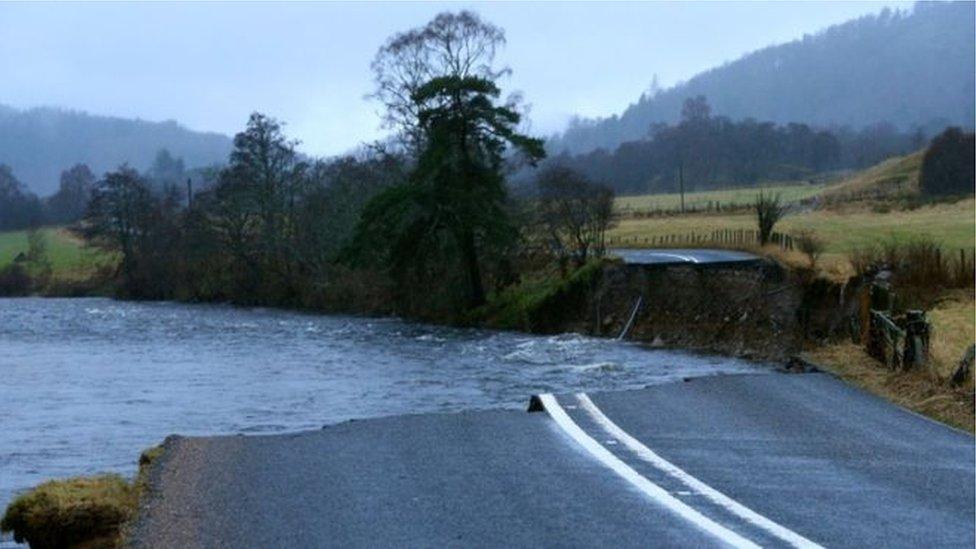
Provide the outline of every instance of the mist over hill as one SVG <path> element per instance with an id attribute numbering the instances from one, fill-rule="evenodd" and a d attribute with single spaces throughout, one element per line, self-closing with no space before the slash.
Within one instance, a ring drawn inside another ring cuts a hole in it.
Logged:
<path id="1" fill-rule="evenodd" d="M 191 131 L 174 121 L 156 122 L 93 115 L 81 112 L 47 108 L 20 110 L 0 105 L 0 164 L 9 164 L 15 176 L 33 192 L 43 196 L 57 191 L 60 172 L 78 163 L 87 164 L 96 175 L 116 168 L 124 161 L 141 171 L 149 167 L 159 150 L 165 148 L 175 157 L 181 157 L 187 167 L 196 167 L 225 162 L 232 145 L 231 139 L 223 134 Z"/>
<path id="2" fill-rule="evenodd" d="M 700 74 L 670 89 L 647 92 L 621 114 L 602 119 L 574 121 L 563 135 L 552 137 L 547 147 L 551 153 L 578 153 L 603 148 L 611 151 L 624 142 L 644 139 L 653 123 L 672 123 L 678 120 L 684 99 L 704 94 L 716 114 L 736 119 L 752 118 L 780 123 L 800 122 L 819 127 L 849 126 L 853 129 L 886 121 L 904 130 L 917 126 L 924 128 L 930 136 L 949 124 L 973 126 L 976 68 L 974 31 L 975 4 L 971 2 L 947 3 L 917 3 L 910 12 L 885 11 L 837 25 L 789 43 L 768 47 Z M 654 67 L 634 67 L 652 74 Z"/>

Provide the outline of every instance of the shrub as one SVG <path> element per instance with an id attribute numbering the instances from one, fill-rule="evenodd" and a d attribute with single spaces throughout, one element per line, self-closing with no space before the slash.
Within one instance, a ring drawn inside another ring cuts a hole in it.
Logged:
<path id="1" fill-rule="evenodd" d="M 591 260 L 586 264 L 572 271 L 564 277 L 556 275 L 530 281 L 508 287 L 490 296 L 487 304 L 471 312 L 466 322 L 474 324 L 481 322 L 495 328 L 519 330 L 540 333 L 548 333 L 558 331 L 567 318 L 573 318 L 578 312 L 578 308 L 602 272 L 605 260 Z"/>
<path id="2" fill-rule="evenodd" d="M 808 229 L 804 229 L 797 232 L 794 236 L 794 240 L 799 250 L 806 255 L 809 259 L 811 267 L 815 267 L 819 258 L 826 249 L 826 242 L 816 234 L 813 230 Z"/>
<path id="3" fill-rule="evenodd" d="M 16 542 L 29 543 L 32 548 L 37 549 L 69 547 L 108 538 L 114 538 L 120 528 L 132 515 L 136 507 L 137 498 L 135 489 L 119 475 L 108 474 L 97 476 L 48 481 L 19 496 L 8 506 L 0 524 L 0 531 L 13 533 Z"/>
<path id="4" fill-rule="evenodd" d="M 774 227 L 777 222 L 782 218 L 785 213 L 785 208 L 781 203 L 781 199 L 779 194 L 768 196 L 761 192 L 755 199 L 754 205 L 759 231 L 760 245 L 764 245 L 768 243 Z"/>
<path id="5" fill-rule="evenodd" d="M 921 236 L 908 241 L 899 241 L 893 238 L 872 246 L 857 248 L 851 251 L 848 256 L 853 269 L 858 276 L 872 273 L 880 269 L 891 270 L 900 304 L 908 308 L 927 308 L 943 289 L 954 288 L 973 289 L 976 275 L 976 256 L 963 250 L 949 251 L 943 250 L 937 242 L 926 236 Z"/>
<path id="6" fill-rule="evenodd" d="M 863 276 L 867 274 L 876 267 L 878 262 L 877 257 L 877 246 L 859 246 L 850 250 L 848 254 L 848 259 L 854 272 L 858 276 Z"/>
<path id="7" fill-rule="evenodd" d="M 976 185 L 976 176 L 974 172 L 976 161 L 976 140 L 973 133 L 965 133 L 957 127 L 947 129 L 933 140 L 931 145 L 925 153 L 922 164 L 919 183 L 923 193 L 931 195 L 956 195 L 973 193 Z"/>
<path id="8" fill-rule="evenodd" d="M 0 296 L 24 296 L 30 293 L 32 285 L 32 281 L 27 271 L 21 264 L 14 263 L 0 269 Z"/>

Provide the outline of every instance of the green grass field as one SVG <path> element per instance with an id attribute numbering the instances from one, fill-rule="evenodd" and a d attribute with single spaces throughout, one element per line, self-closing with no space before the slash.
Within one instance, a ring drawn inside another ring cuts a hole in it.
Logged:
<path id="1" fill-rule="evenodd" d="M 100 266 L 112 260 L 111 256 L 99 250 L 85 247 L 81 240 L 62 228 L 48 227 L 40 229 L 47 240 L 47 256 L 51 263 L 54 278 L 69 280 L 85 278 Z M 27 231 L 0 232 L 0 268 L 4 267 L 11 263 L 18 254 L 22 252 L 26 253 L 28 248 Z"/>
<path id="2" fill-rule="evenodd" d="M 824 198 L 821 208 L 787 216 L 776 226 L 775 231 L 793 234 L 805 229 L 812 230 L 827 243 L 827 254 L 844 254 L 854 249 L 874 245 L 891 240 L 904 242 L 924 236 L 932 239 L 947 249 L 973 249 L 976 243 L 976 201 L 970 198 L 949 202 L 931 203 L 908 209 L 905 195 L 918 194 L 918 175 L 921 165 L 922 153 L 918 152 L 901 157 L 896 157 L 828 184 L 808 185 L 768 186 L 767 192 L 780 193 L 783 200 L 788 202 L 819 195 Z M 638 246 L 646 238 L 676 234 L 681 235 L 694 234 L 707 235 L 716 230 L 756 230 L 756 222 L 751 211 L 696 213 L 680 215 L 643 217 L 630 215 L 634 209 L 645 210 L 655 207 L 672 207 L 678 199 L 676 194 L 621 197 L 618 201 L 620 222 L 610 233 L 610 238 L 633 239 Z M 758 189 L 739 189 L 730 191 L 717 191 L 685 195 L 687 204 L 711 200 L 726 203 L 748 204 L 755 198 Z"/>
<path id="3" fill-rule="evenodd" d="M 711 203 L 726 206 L 741 206 L 753 203 L 760 190 L 771 195 L 779 194 L 784 202 L 794 202 L 820 194 L 826 188 L 826 184 L 811 184 L 797 183 L 795 184 L 774 184 L 762 187 L 704 191 L 685 194 L 685 206 L 690 209 L 704 209 Z M 615 201 L 615 207 L 624 215 L 633 212 L 640 212 L 660 210 L 674 210 L 680 208 L 680 193 L 632 196 L 620 196 Z"/>
<path id="4" fill-rule="evenodd" d="M 818 210 L 785 217 L 776 227 L 777 232 L 794 233 L 802 229 L 811 229 L 827 241 L 827 253 L 844 253 L 856 248 L 878 243 L 887 239 L 905 241 L 925 235 L 949 249 L 963 248 L 972 249 L 976 243 L 974 215 L 976 211 L 976 201 L 970 198 L 955 203 L 924 206 L 912 210 L 894 211 L 882 214 L 871 211 L 841 212 Z M 709 234 L 714 230 L 733 229 L 756 230 L 756 221 L 751 213 L 700 214 L 621 219 L 608 236 L 615 238 L 635 239 L 672 234 Z"/>

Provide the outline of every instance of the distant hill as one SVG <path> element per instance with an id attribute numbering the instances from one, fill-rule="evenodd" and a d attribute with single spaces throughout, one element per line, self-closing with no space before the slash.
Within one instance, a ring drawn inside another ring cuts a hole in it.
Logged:
<path id="1" fill-rule="evenodd" d="M 844 23 L 789 43 L 768 47 L 701 74 L 672 88 L 643 96 L 620 115 L 604 119 L 575 121 L 563 135 L 552 138 L 547 145 L 551 153 L 579 153 L 601 148 L 612 150 L 624 142 L 643 139 L 653 123 L 677 121 L 684 99 L 704 94 L 715 113 L 734 119 L 753 118 L 781 123 L 800 122 L 820 127 L 839 126 L 860 127 L 886 121 L 906 130 L 914 126 L 922 126 L 930 137 L 949 124 L 973 127 L 976 68 L 975 3 L 917 3 L 911 12 L 884 11 Z M 654 67 L 645 67 L 650 76 Z"/>
<path id="2" fill-rule="evenodd" d="M 152 162 L 158 150 L 166 148 L 176 157 L 182 157 L 187 167 L 197 167 L 225 161 L 232 146 L 232 140 L 223 134 L 194 132 L 173 121 L 155 122 L 91 115 L 86 113 L 49 108 L 37 108 L 23 111 L 0 105 L 0 162 L 10 166 L 15 176 L 32 191 L 41 196 L 50 194 L 57 190 L 60 172 L 77 163 L 86 163 L 98 176 L 126 161 L 139 170 L 145 170 Z"/>

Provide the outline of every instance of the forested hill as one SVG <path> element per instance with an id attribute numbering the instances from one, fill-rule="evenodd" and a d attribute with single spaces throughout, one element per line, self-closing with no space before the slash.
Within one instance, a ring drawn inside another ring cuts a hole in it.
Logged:
<path id="1" fill-rule="evenodd" d="M 716 114 L 735 119 L 753 118 L 781 123 L 800 122 L 815 126 L 848 126 L 855 128 L 886 121 L 905 129 L 922 125 L 930 136 L 948 124 L 973 126 L 976 67 L 974 28 L 976 5 L 971 2 L 949 3 L 917 3 L 909 13 L 886 11 L 838 25 L 796 41 L 759 50 L 738 60 L 700 74 L 685 83 L 654 94 L 646 94 L 617 117 L 573 123 L 565 133 L 550 140 L 548 151 L 578 153 L 601 148 L 612 150 L 624 142 L 645 138 L 651 123 L 678 121 L 684 99 L 704 94 Z M 649 81 L 654 67 L 634 67 L 647 72 Z"/>
<path id="2" fill-rule="evenodd" d="M 79 163 L 87 164 L 95 174 L 100 174 L 114 169 L 125 161 L 138 170 L 147 169 L 160 149 L 166 148 L 176 157 L 182 157 L 187 167 L 196 167 L 225 162 L 232 145 L 230 138 L 222 134 L 195 132 L 181 126 L 174 121 L 156 122 L 90 115 L 85 113 L 48 108 L 40 108 L 21 111 L 0 105 L 0 164 L 8 164 L 17 178 L 38 195 L 48 195 L 57 190 L 61 171 Z"/>

